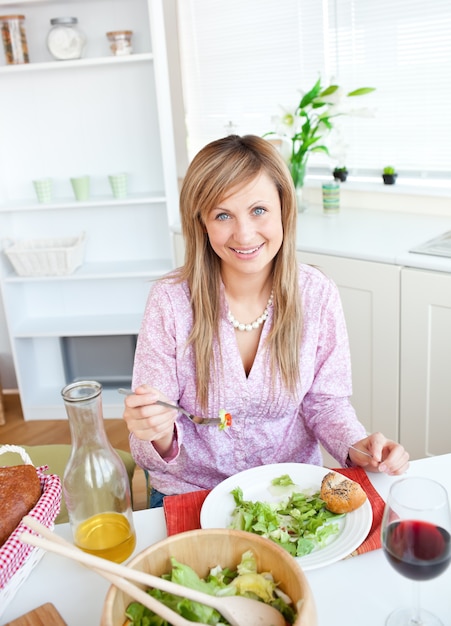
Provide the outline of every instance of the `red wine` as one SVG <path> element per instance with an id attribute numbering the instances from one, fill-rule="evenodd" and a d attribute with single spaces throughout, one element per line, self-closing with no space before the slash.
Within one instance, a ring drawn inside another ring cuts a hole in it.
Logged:
<path id="1" fill-rule="evenodd" d="M 427 522 L 412 520 L 393 522 L 386 528 L 383 539 L 383 546 L 385 554 L 393 568 L 405 577 L 416 580 L 427 580 L 438 576 L 448 567 L 451 557 L 451 549 L 450 534 L 444 529 Z"/>

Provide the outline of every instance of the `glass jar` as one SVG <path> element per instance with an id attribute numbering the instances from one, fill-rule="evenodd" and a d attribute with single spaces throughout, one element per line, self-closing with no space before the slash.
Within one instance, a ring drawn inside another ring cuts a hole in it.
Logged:
<path id="1" fill-rule="evenodd" d="M 4 15 L 0 17 L 3 46 L 4 47 L 6 62 L 9 65 L 28 63 L 29 61 L 28 48 L 24 24 L 25 15 Z"/>
<path id="2" fill-rule="evenodd" d="M 109 442 L 104 428 L 101 397 L 102 387 L 100 383 L 93 381 L 80 381 L 68 385 L 61 391 L 69 421 L 72 443 L 72 451 L 63 476 L 63 491 L 75 544 L 81 549 L 92 554 L 120 563 L 130 556 L 136 546 L 136 538 L 132 516 L 131 495 L 129 479 L 124 463 Z"/>
<path id="3" fill-rule="evenodd" d="M 108 39 L 110 43 L 110 49 L 113 55 L 118 56 L 123 56 L 128 55 L 132 53 L 132 45 L 131 40 L 133 32 L 129 30 L 122 30 L 120 31 L 112 31 L 106 33 Z"/>
<path id="4" fill-rule="evenodd" d="M 78 19 L 74 17 L 60 17 L 58 18 L 52 18 L 50 22 L 52 26 L 47 36 L 47 46 L 49 51 L 56 60 L 69 60 L 81 58 L 86 41 L 85 36 L 78 27 Z"/>

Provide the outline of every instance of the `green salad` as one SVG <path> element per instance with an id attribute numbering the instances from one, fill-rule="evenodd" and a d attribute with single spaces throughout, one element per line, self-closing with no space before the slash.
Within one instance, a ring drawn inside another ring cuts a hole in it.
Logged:
<path id="1" fill-rule="evenodd" d="M 192 568 L 171 558 L 172 568 L 171 573 L 161 577 L 183 585 L 215 596 L 239 595 L 262 601 L 272 605 L 281 612 L 288 624 L 293 624 L 296 614 L 291 604 L 291 600 L 277 588 L 277 584 L 270 573 L 257 573 L 256 558 L 250 549 L 242 555 L 241 562 L 234 571 L 218 566 L 212 569 L 206 579 L 201 579 Z M 190 621 L 212 625 L 228 624 L 217 610 L 179 596 L 155 589 L 150 589 L 146 592 Z M 127 624 L 131 626 L 171 626 L 168 622 L 137 602 L 132 602 L 127 608 L 126 612 Z"/>
<path id="2" fill-rule="evenodd" d="M 335 514 L 327 510 L 325 503 L 319 496 L 319 491 L 312 494 L 304 493 L 295 489 L 295 485 L 289 475 L 284 475 L 272 480 L 271 485 L 277 488 L 286 488 L 291 494 L 277 502 L 248 501 L 243 499 L 243 491 L 239 486 L 231 491 L 235 501 L 235 506 L 229 528 L 243 530 L 257 534 L 270 539 L 284 548 L 291 554 L 298 557 L 307 555 L 317 548 L 322 548 L 330 541 L 331 537 L 340 531 L 340 525 L 333 522 L 345 514 Z"/>

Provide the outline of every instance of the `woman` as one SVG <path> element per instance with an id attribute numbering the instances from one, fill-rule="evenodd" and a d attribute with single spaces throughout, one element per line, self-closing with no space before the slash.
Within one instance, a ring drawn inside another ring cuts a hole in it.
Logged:
<path id="1" fill-rule="evenodd" d="M 315 268 L 297 263 L 295 245 L 297 208 L 290 171 L 275 148 L 266 140 L 253 136 L 229 136 L 204 146 L 189 166 L 181 192 L 180 207 L 186 254 L 184 266 L 152 285 L 137 344 L 133 376 L 134 393 L 126 398 L 124 416 L 130 432 L 131 451 L 138 464 L 149 471 L 154 491 L 151 506 L 161 505 L 162 496 L 211 488 L 232 474 L 261 464 L 292 462 L 322 464 L 320 444 L 342 465 L 358 465 L 371 470 L 400 474 L 408 467 L 408 455 L 402 446 L 377 433 L 367 436 L 348 399 L 352 391 L 348 339 L 338 291 L 333 282 Z M 216 427 L 196 425 L 176 411 L 155 404 L 156 399 L 177 402 L 192 414 L 217 417 L 221 408 L 232 414 L 232 426 L 223 432 Z M 351 445 L 372 455 L 373 459 L 353 449 Z"/>

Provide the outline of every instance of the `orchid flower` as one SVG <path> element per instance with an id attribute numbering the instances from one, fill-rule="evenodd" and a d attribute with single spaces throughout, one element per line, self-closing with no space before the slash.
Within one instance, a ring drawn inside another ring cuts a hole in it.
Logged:
<path id="1" fill-rule="evenodd" d="M 279 138 L 279 150 L 286 159 L 291 171 L 295 186 L 302 186 L 307 161 L 311 152 L 322 152 L 329 155 L 329 149 L 324 141 L 334 128 L 334 119 L 340 116 L 348 115 L 371 116 L 369 109 L 353 109 L 349 107 L 349 98 L 365 95 L 375 90 L 370 87 L 365 87 L 346 93 L 344 89 L 338 85 L 332 84 L 324 89 L 321 84 L 321 79 L 318 79 L 313 88 L 306 92 L 301 93 L 301 99 L 296 107 L 282 107 L 282 114 L 273 118 L 273 122 L 275 130 L 265 134 L 265 137 L 271 136 Z M 287 151 L 287 142 L 290 148 Z"/>

